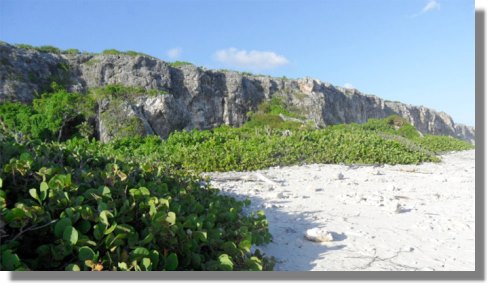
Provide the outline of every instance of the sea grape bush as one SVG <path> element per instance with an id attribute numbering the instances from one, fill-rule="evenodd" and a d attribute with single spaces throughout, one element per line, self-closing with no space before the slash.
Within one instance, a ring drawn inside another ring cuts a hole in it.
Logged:
<path id="1" fill-rule="evenodd" d="M 237 201 L 232 198 L 220 195 L 218 190 L 210 187 L 196 176 L 182 171 L 172 170 L 163 164 L 123 162 L 107 155 L 108 151 L 100 142 L 83 139 L 71 139 L 63 143 L 53 142 L 49 143 L 31 142 L 27 144 L 18 144 L 6 135 L 0 142 L 0 153 L 9 155 L 1 157 L 0 187 L 1 227 L 2 243 L 0 248 L 2 259 L 1 264 L 2 270 L 235 270 L 272 270 L 273 260 L 265 256 L 259 251 L 251 252 L 252 245 L 264 244 L 271 240 L 264 212 L 246 214 L 243 209 L 251 202 L 247 201 Z"/>

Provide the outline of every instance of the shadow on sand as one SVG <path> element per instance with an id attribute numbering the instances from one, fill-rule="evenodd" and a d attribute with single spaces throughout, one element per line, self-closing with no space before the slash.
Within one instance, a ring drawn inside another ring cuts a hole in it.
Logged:
<path id="1" fill-rule="evenodd" d="M 317 270 L 324 271 L 329 269 L 314 269 L 317 265 L 316 261 L 322 258 L 330 252 L 340 250 L 347 246 L 341 241 L 347 240 L 347 236 L 343 233 L 330 232 L 333 238 L 332 242 L 325 243 L 313 242 L 306 239 L 304 235 L 308 229 L 317 228 L 321 228 L 326 226 L 315 221 L 314 217 L 316 212 L 310 211 L 306 211 L 295 213 L 290 213 L 284 210 L 281 204 L 287 203 L 287 201 L 267 201 L 260 197 L 256 196 L 249 196 L 234 193 L 233 189 L 229 189 L 222 194 L 231 196 L 238 200 L 244 200 L 248 198 L 251 202 L 251 206 L 244 210 L 245 214 L 255 211 L 264 210 L 269 224 L 269 230 L 273 237 L 273 241 L 267 245 L 255 246 L 255 249 L 259 249 L 268 256 L 275 256 L 276 262 L 275 271 L 306 271 Z"/>

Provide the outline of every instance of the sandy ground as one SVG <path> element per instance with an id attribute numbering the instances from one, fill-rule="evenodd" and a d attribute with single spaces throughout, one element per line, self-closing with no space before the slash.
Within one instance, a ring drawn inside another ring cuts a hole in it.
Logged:
<path id="1" fill-rule="evenodd" d="M 419 270 L 424 271 L 475 271 L 475 154 L 473 150 L 442 155 L 442 163 L 426 163 L 419 165 L 328 165 L 320 164 L 286 167 L 275 167 L 265 170 L 250 172 L 205 173 L 212 178 L 211 184 L 225 193 L 241 199 L 249 198 L 252 202 L 249 211 L 264 209 L 268 218 L 270 231 L 273 236 L 273 243 L 258 247 L 268 255 L 275 256 L 277 261 L 275 270 L 282 271 L 380 271 L 384 270 L 403 271 Z M 306 231 L 315 228 L 332 233 L 333 242 L 313 242 L 305 238 Z"/>

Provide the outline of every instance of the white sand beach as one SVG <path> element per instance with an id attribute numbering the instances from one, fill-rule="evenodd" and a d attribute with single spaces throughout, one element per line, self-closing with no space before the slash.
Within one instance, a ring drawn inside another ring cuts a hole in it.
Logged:
<path id="1" fill-rule="evenodd" d="M 397 271 L 475 271 L 475 154 L 473 150 L 442 155 L 442 163 L 426 163 L 418 165 L 332 165 L 320 164 L 286 167 L 275 167 L 264 170 L 249 172 L 205 173 L 212 178 L 211 184 L 226 193 L 240 199 L 251 198 L 250 210 L 265 209 L 274 242 L 258 247 L 268 255 L 275 256 L 277 261 L 275 271 Z M 314 242 L 305 238 L 305 233 L 312 230 L 326 233 L 332 241 Z"/>

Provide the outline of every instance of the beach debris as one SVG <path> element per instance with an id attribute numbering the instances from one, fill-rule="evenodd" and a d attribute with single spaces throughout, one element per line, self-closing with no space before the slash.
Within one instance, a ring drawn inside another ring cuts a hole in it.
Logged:
<path id="1" fill-rule="evenodd" d="M 285 192 L 281 192 L 277 194 L 277 198 L 282 199 L 286 199 L 290 197 L 291 196 L 287 193 Z"/>
<path id="2" fill-rule="evenodd" d="M 262 206 L 264 208 L 273 208 L 273 204 L 269 203 L 263 203 Z"/>
<path id="3" fill-rule="evenodd" d="M 331 232 L 323 229 L 317 228 L 313 228 L 307 230 L 304 235 L 307 240 L 315 242 L 329 242 L 334 241 L 334 239 Z"/>
<path id="4" fill-rule="evenodd" d="M 340 171 L 337 175 L 337 179 L 339 180 L 343 180 L 345 177 L 343 173 L 341 172 Z"/>
<path id="5" fill-rule="evenodd" d="M 256 174 L 255 172 L 255 175 L 258 179 L 263 181 L 268 184 L 275 186 L 276 186 L 280 185 L 278 183 L 273 181 L 262 174 L 257 172 Z"/>
<path id="6" fill-rule="evenodd" d="M 324 190 L 323 188 L 315 188 L 315 192 L 320 192 Z"/>
<path id="7" fill-rule="evenodd" d="M 398 203 L 396 207 L 395 213 L 399 214 L 409 212 L 412 210 L 410 209 L 405 208 L 400 204 Z"/>

